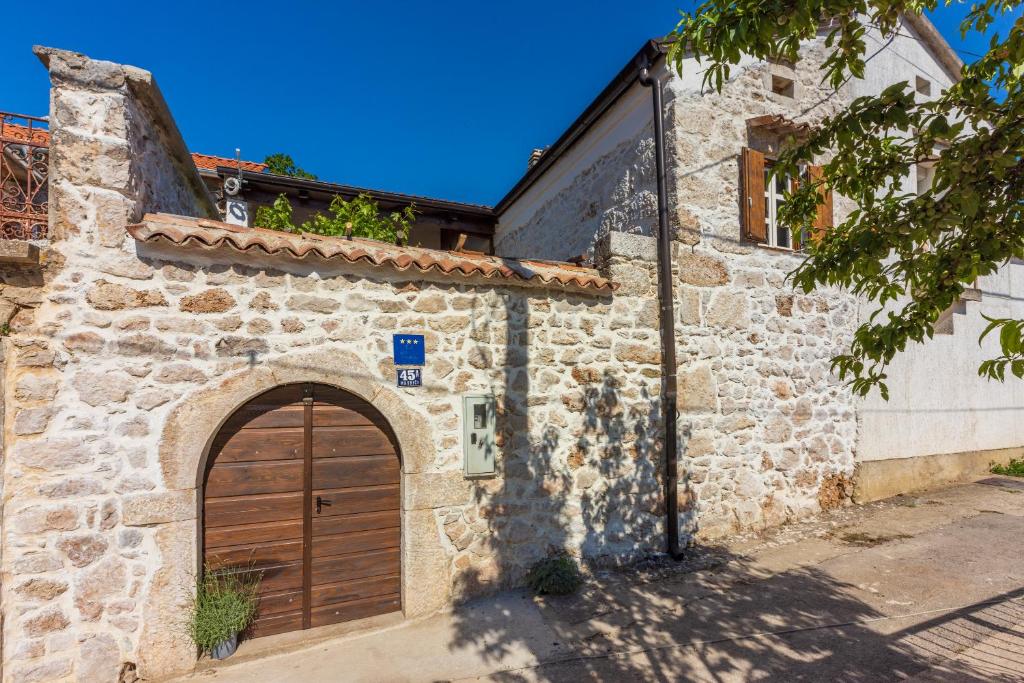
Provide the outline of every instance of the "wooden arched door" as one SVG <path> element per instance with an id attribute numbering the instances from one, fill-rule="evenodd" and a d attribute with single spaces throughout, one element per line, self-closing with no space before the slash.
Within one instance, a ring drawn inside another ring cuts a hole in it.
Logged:
<path id="1" fill-rule="evenodd" d="M 395 438 L 384 418 L 368 402 L 336 388 L 314 383 L 278 387 L 246 403 L 227 420 L 212 444 L 206 473 L 203 510 L 204 562 L 211 568 L 244 570 L 252 565 L 262 572 L 260 612 L 252 635 L 258 636 L 345 621 L 400 610 L 400 462 Z"/>

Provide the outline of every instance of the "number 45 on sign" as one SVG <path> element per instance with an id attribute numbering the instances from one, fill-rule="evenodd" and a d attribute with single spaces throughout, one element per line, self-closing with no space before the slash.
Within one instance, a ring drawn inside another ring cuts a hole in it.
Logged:
<path id="1" fill-rule="evenodd" d="M 397 385 L 400 387 L 418 387 L 422 386 L 422 376 L 420 368 L 406 368 L 397 370 Z"/>

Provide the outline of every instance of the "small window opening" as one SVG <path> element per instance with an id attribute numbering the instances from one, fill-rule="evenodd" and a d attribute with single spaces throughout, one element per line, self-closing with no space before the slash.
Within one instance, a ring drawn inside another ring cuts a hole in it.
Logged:
<path id="1" fill-rule="evenodd" d="M 930 97 L 932 87 L 930 81 L 919 76 L 916 76 L 916 91 L 923 96 Z"/>
<path id="2" fill-rule="evenodd" d="M 771 87 L 773 92 L 779 95 L 792 98 L 795 94 L 795 84 L 793 80 L 779 75 L 773 74 Z"/>

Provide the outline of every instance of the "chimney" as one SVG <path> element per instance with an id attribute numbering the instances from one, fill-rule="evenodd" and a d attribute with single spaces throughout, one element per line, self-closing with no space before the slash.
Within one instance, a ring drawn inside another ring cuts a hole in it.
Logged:
<path id="1" fill-rule="evenodd" d="M 546 148 L 538 148 L 533 150 L 530 154 L 528 162 L 528 169 L 536 165 L 542 157 L 546 150 Z"/>

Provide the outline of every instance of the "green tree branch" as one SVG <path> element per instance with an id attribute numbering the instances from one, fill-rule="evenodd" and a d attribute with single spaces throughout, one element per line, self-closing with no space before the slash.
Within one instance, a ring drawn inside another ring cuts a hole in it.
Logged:
<path id="1" fill-rule="evenodd" d="M 809 245 L 806 260 L 790 275 L 795 286 L 807 292 L 822 286 L 842 287 L 875 303 L 876 309 L 855 332 L 849 352 L 833 358 L 833 367 L 861 396 L 876 388 L 887 398 L 885 367 L 909 344 L 932 337 L 936 321 L 979 277 L 990 275 L 1015 258 L 1024 258 L 1024 101 L 1021 78 L 1024 73 L 1024 18 L 1017 18 L 1006 36 L 993 36 L 987 53 L 962 70 L 961 79 L 933 100 L 919 100 L 908 82 L 895 83 L 877 95 L 855 99 L 845 110 L 827 119 L 807 138 L 785 150 L 772 172 L 794 175 L 802 165 L 827 157 L 821 183 L 856 205 L 845 220 Z M 836 92 L 852 77 L 864 76 L 867 58 L 864 38 L 870 25 L 886 40 L 898 34 L 900 14 L 936 9 L 939 1 L 909 2 L 838 0 L 784 0 L 779 2 L 712 0 L 683 16 L 672 37 L 668 60 L 680 74 L 689 56 L 704 68 L 704 85 L 720 91 L 744 54 L 758 58 L 798 60 L 800 44 L 823 33 L 828 55 L 822 66 L 822 83 Z M 1010 319 L 992 319 L 983 337 L 998 329 L 1001 356 L 981 364 L 979 374 L 1002 380 L 1007 366 L 1018 378 L 1024 370 L 1024 323 Z M 778 218 L 791 227 L 809 224 L 822 194 L 815 183 L 802 183 L 791 195 Z M 997 18 L 1017 9 L 1022 3 L 988 0 L 975 4 L 961 26 L 962 34 L 987 30 Z M 922 161 L 934 165 L 934 186 L 921 194 L 904 192 L 903 181 Z"/>
<path id="2" fill-rule="evenodd" d="M 267 156 L 264 160 L 268 172 L 274 174 L 313 180 L 317 179 L 316 175 L 312 174 L 297 166 L 291 156 L 283 153 L 276 153 Z"/>

